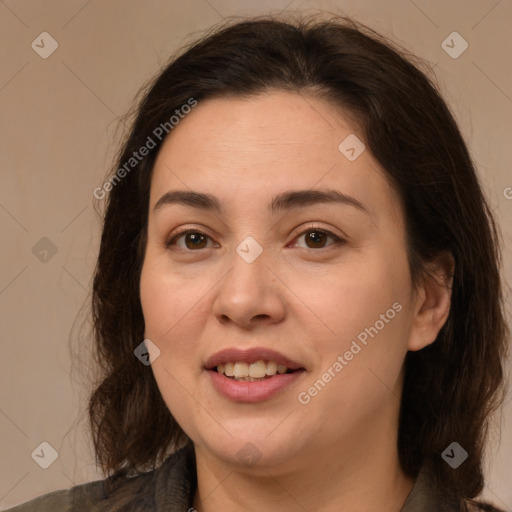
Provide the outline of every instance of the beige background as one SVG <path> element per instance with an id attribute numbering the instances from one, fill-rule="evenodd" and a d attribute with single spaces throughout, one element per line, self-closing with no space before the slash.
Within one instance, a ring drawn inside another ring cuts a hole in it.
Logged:
<path id="1" fill-rule="evenodd" d="M 418 55 L 433 63 L 442 91 L 452 107 L 477 162 L 488 197 L 500 220 L 504 237 L 506 278 L 511 283 L 511 258 L 512 194 L 511 155 L 512 98 L 510 57 L 512 53 L 512 2 L 508 0 L 356 0 L 320 1 L 193 0 L 189 1 L 1 0 L 0 9 L 1 64 L 0 69 L 0 223 L 2 235 L 0 269 L 1 354 L 0 359 L 0 510 L 50 491 L 102 477 L 95 469 L 84 416 L 79 416 L 87 398 L 77 372 L 72 371 L 69 353 L 70 330 L 81 307 L 88 299 L 100 232 L 98 218 L 93 209 L 92 190 L 101 185 L 112 160 L 118 117 L 126 113 L 139 87 L 155 74 L 171 53 L 226 16 L 263 14 L 269 11 L 327 9 L 348 14 L 388 35 Z M 512 402 L 510 393 L 496 425 L 502 424 L 501 444 L 495 428 L 489 455 L 485 496 L 507 510 L 512 510 Z M 45 30 L 59 43 L 55 53 L 43 60 L 30 45 Z M 58 452 L 58 459 L 47 469 L 42 469 L 30 455 L 43 442 L 47 442 Z M 470 44 L 462 55 L 454 60 L 440 45 L 455 30 Z M 58 250 L 41 262 L 32 249 L 45 236 Z"/>

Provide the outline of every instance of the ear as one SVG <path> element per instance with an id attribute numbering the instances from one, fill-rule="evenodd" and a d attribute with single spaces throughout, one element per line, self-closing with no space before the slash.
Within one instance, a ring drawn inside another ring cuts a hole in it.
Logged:
<path id="1" fill-rule="evenodd" d="M 411 331 L 408 343 L 408 351 L 418 351 L 435 341 L 439 332 L 445 323 L 449 315 L 450 309 L 455 262 L 453 256 L 450 252 L 443 252 L 432 262 L 428 264 L 422 283 L 417 287 Z"/>

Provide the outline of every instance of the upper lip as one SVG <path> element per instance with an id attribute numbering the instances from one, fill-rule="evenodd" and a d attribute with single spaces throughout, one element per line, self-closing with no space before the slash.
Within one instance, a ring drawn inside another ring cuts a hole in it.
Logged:
<path id="1" fill-rule="evenodd" d="M 251 363 L 260 360 L 274 361 L 278 364 L 283 365 L 292 370 L 295 370 L 303 368 L 300 364 L 274 350 L 262 347 L 258 347 L 249 349 L 241 349 L 232 347 L 222 350 L 214 354 L 206 361 L 205 366 L 206 369 L 212 369 L 219 365 L 228 362 L 244 362 Z"/>

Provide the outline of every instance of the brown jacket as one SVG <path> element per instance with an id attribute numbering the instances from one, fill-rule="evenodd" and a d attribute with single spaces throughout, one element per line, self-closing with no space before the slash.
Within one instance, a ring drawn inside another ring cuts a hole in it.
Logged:
<path id="1" fill-rule="evenodd" d="M 172 454 L 161 466 L 154 470 L 135 477 L 122 480 L 108 497 L 104 488 L 105 480 L 100 480 L 76 486 L 69 489 L 52 492 L 10 509 L 7 512 L 195 512 L 192 505 L 196 484 L 195 461 L 192 447 L 185 447 Z M 455 505 L 440 497 L 429 484 L 424 474 L 420 473 L 419 477 L 400 512 L 454 512 L 458 510 Z"/>

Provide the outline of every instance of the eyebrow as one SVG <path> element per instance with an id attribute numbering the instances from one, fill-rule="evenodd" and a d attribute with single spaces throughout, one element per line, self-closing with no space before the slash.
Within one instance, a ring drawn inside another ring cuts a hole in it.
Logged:
<path id="1" fill-rule="evenodd" d="M 273 214 L 291 209 L 309 206 L 317 204 L 336 204 L 355 207 L 369 215 L 368 209 L 359 201 L 353 197 L 333 189 L 327 189 L 319 190 L 307 189 L 305 190 L 292 190 L 284 192 L 274 197 L 268 204 L 269 211 Z M 179 204 L 207 211 L 211 211 L 219 214 L 223 213 L 221 201 L 214 195 L 192 191 L 180 190 L 176 190 L 168 192 L 161 196 L 154 206 L 154 212 L 166 205 Z"/>

